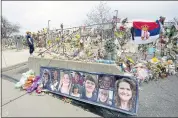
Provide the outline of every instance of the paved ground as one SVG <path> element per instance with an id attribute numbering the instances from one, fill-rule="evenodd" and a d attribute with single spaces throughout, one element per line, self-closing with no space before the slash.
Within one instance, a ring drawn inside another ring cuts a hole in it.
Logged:
<path id="1" fill-rule="evenodd" d="M 34 116 L 42 117 L 46 117 L 51 116 L 55 117 L 59 116 L 64 117 L 72 117 L 72 116 L 76 117 L 80 117 L 84 116 L 89 117 L 95 117 L 99 116 L 80 108 L 63 102 L 63 101 L 48 95 L 42 96 L 38 96 L 35 94 L 30 95 L 25 93 L 25 92 L 14 88 L 14 84 L 20 79 L 22 73 L 27 71 L 28 70 L 27 65 L 23 66 L 19 68 L 8 71 L 2 73 L 6 75 L 9 77 L 3 76 L 2 79 L 2 107 L 2 116 L 7 117 L 36 117 Z M 9 67 L 16 64 L 28 61 L 28 59 L 29 55 L 28 50 L 22 50 L 17 52 L 16 50 L 8 50 L 2 52 L 4 57 L 2 57 L 2 68 Z"/>
<path id="2" fill-rule="evenodd" d="M 138 111 L 139 116 L 160 117 L 177 117 L 178 115 L 178 91 L 177 93 L 178 87 L 178 76 L 172 76 L 167 79 L 163 80 L 160 80 L 156 82 L 155 81 L 151 82 L 147 85 L 145 85 L 142 87 L 143 89 L 144 90 L 140 91 L 139 108 L 139 113 Z"/>
<path id="3" fill-rule="evenodd" d="M 4 105 L 2 108 L 2 116 L 15 117 L 51 117 L 49 116 L 54 117 L 60 116 L 65 117 L 72 117 L 72 116 L 76 117 L 80 117 L 84 116 L 89 117 L 96 117 L 98 116 L 94 114 L 83 110 L 83 109 L 77 107 L 66 103 L 58 99 L 48 95 L 42 96 L 38 96 L 35 94 L 30 94 L 32 95 L 27 94 L 26 95 L 24 91 L 16 90 L 14 88 L 14 83 L 10 82 L 6 80 L 3 80 L 2 83 L 2 90 L 3 88 L 2 95 L 2 104 Z M 13 101 L 16 97 L 17 99 Z M 12 100 L 11 102 L 9 101 Z M 8 93 L 7 91 L 8 89 Z"/>
<path id="4" fill-rule="evenodd" d="M 7 67 L 20 63 L 27 61 L 29 56 L 30 56 L 29 53 L 28 49 L 25 49 L 18 51 L 14 49 L 15 50 L 8 50 L 0 52 L 2 53 L 2 68 Z"/>
<path id="5" fill-rule="evenodd" d="M 25 94 L 24 92 L 14 88 L 14 83 L 18 80 L 20 79 L 21 73 L 25 72 L 28 69 L 27 66 L 23 66 L 23 67 L 9 71 L 4 72 L 2 73 L 9 76 L 3 76 L 2 81 L 2 116 L 15 117 L 27 117 L 27 116 L 31 117 L 36 116 L 41 117 L 45 117 L 49 116 L 54 117 L 56 116 L 61 117 L 68 117 L 72 116 L 79 117 L 90 117 L 103 116 L 103 117 L 110 116 L 106 112 L 106 110 L 88 105 L 87 104 L 88 108 L 89 111 L 85 111 L 83 108 L 66 103 L 65 103 L 59 99 L 53 97 L 48 95 L 42 96 L 36 96 L 36 94 L 28 95 L 30 94 Z M 178 87 L 178 76 L 173 76 L 166 79 L 157 81 L 157 82 L 153 81 L 148 84 L 144 84 L 141 88 L 139 98 L 139 105 L 138 116 L 155 117 L 174 117 L 178 116 L 178 91 L 177 93 Z M 19 54 L 24 55 L 23 53 L 18 53 L 19 55 L 16 60 L 20 59 L 21 58 Z M 15 80 L 11 79 L 8 78 L 15 78 Z M 15 60 L 14 62 L 10 62 L 12 63 L 16 63 Z M 9 54 L 11 53 L 7 53 L 5 54 Z"/>

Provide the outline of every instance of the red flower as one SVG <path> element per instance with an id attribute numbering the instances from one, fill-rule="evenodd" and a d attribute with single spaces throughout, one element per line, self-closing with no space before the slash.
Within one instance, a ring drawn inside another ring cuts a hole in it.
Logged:
<path id="1" fill-rule="evenodd" d="M 120 26 L 119 30 L 124 31 L 125 30 L 124 26 Z"/>

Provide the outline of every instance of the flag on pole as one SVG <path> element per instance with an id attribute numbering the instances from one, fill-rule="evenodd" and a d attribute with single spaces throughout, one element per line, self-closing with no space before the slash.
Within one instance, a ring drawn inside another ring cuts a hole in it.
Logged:
<path id="1" fill-rule="evenodd" d="M 134 35 L 131 36 L 134 36 L 134 38 L 132 37 L 134 41 L 135 44 L 145 44 L 153 42 L 157 39 L 159 38 L 160 30 L 160 25 L 158 19 L 156 22 L 152 21 L 153 22 L 148 21 L 150 22 L 137 21 L 133 21 L 133 26 L 134 30 L 133 31 Z"/>

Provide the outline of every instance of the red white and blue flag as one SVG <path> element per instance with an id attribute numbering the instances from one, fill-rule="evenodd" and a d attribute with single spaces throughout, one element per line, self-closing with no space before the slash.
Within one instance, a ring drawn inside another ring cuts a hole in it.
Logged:
<path id="1" fill-rule="evenodd" d="M 139 44 L 145 44 L 153 42 L 157 39 L 159 38 L 160 30 L 161 29 L 159 21 L 157 20 L 156 22 L 152 21 L 133 21 L 133 26 L 131 30 L 132 34 L 132 38 L 134 41 L 134 43 Z"/>

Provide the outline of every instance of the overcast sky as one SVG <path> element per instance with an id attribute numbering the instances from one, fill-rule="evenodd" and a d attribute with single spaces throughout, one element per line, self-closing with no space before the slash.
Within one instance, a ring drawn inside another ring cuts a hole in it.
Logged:
<path id="1" fill-rule="evenodd" d="M 25 33 L 26 31 L 30 31 L 35 32 L 42 29 L 42 28 L 47 27 L 48 21 L 49 20 L 51 20 L 50 24 L 50 28 L 60 28 L 60 24 L 63 23 L 65 29 L 65 27 L 76 26 L 82 25 L 87 17 L 86 18 L 86 14 L 99 4 L 99 1 L 2 1 L 2 15 L 7 18 L 10 22 L 17 23 L 21 24 L 21 34 Z M 170 20 L 174 18 L 174 17 L 178 17 L 178 1 L 108 1 L 107 4 L 111 9 L 112 14 L 114 10 L 118 10 L 118 17 L 123 18 L 128 17 L 129 20 L 135 19 L 156 20 L 161 16 L 165 16 L 167 19 L 165 20 Z"/>

